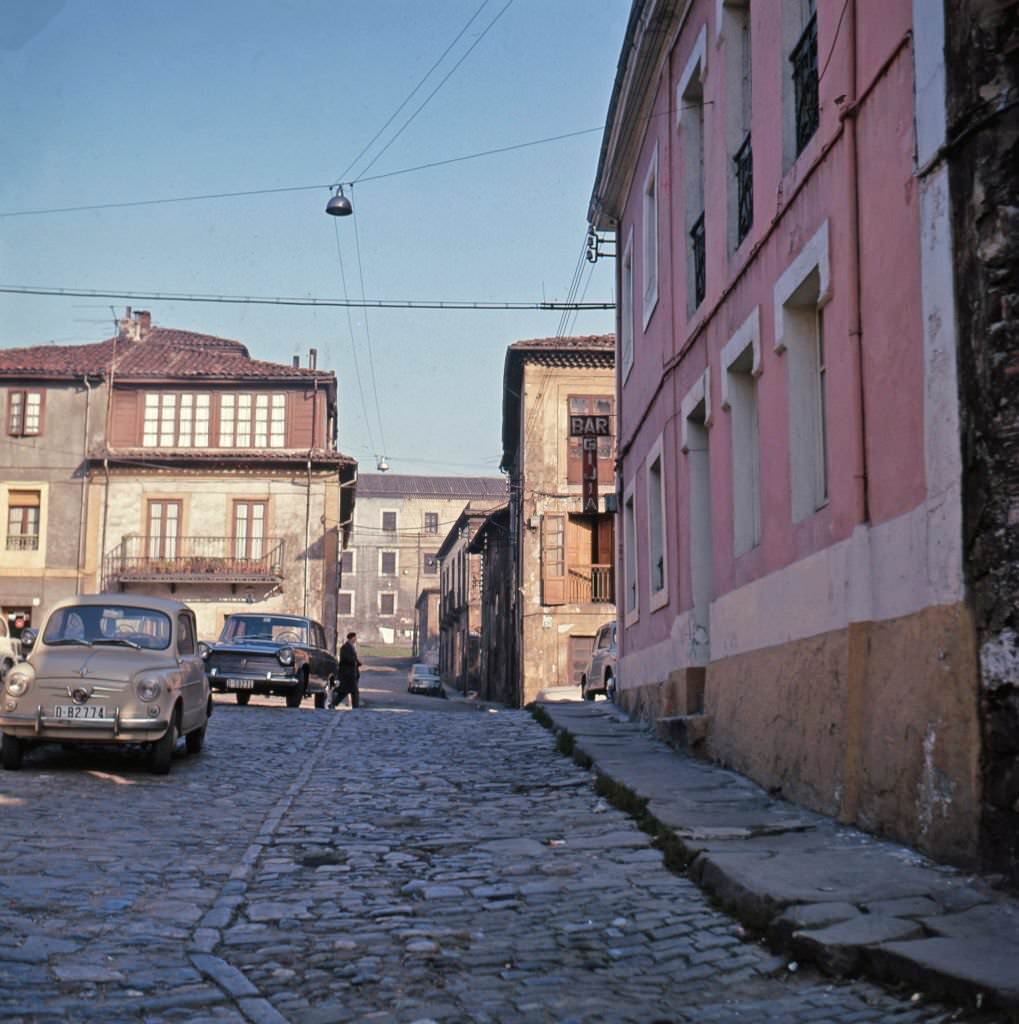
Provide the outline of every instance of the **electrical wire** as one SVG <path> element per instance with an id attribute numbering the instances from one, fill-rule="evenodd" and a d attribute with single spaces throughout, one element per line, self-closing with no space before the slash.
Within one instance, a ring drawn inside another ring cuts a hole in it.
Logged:
<path id="1" fill-rule="evenodd" d="M 319 190 L 330 191 L 335 185 L 323 183 L 317 184 L 255 189 L 162 198 L 15 211 L 0 211 L 0 219 L 161 205 L 189 202 L 268 195 L 292 192 Z M 604 125 L 559 134 L 534 140 L 417 165 L 357 179 L 342 183 L 351 185 L 373 182 L 435 168 L 515 151 L 604 131 Z"/>
<path id="2" fill-rule="evenodd" d="M 139 292 L 127 290 L 109 290 L 31 286 L 0 285 L 0 294 L 19 294 L 71 298 L 113 298 L 137 301 L 193 303 L 209 303 L 292 306 L 411 309 L 498 311 L 540 310 L 545 311 L 557 311 L 564 308 L 564 304 L 557 301 L 525 302 L 503 302 L 448 300 L 403 300 L 331 299 L 307 297 L 269 297 L 153 292 Z M 591 302 L 579 307 L 585 310 L 606 310 L 615 308 L 615 302 Z"/>
<path id="3" fill-rule="evenodd" d="M 362 176 L 375 165 L 380 158 L 394 143 L 448 80 L 459 68 L 469 55 L 481 42 L 512 4 L 515 0 L 508 0 L 503 7 L 438 84 L 400 128 L 362 171 Z"/>
<path id="4" fill-rule="evenodd" d="M 360 370 L 352 316 L 350 306 L 347 306 L 346 314 L 356 380 L 365 425 L 369 435 L 369 440 L 373 448 L 375 447 L 370 421 L 368 415 L 362 380 Z M 334 227 L 337 255 L 344 297 L 348 294 L 339 233 L 337 222 L 334 219 Z"/>
<path id="5" fill-rule="evenodd" d="M 395 119 L 430 77 L 488 4 L 491 0 L 483 0 L 479 6 L 446 48 L 388 119 L 351 162 L 350 166 L 341 174 L 336 183 L 344 181 L 361 159 Z"/>

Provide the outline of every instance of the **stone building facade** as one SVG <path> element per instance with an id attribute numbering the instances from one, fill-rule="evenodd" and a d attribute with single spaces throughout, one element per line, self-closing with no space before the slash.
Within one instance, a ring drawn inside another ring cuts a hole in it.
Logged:
<path id="1" fill-rule="evenodd" d="M 254 608 L 308 615 L 321 622 L 332 640 L 336 625 L 337 556 L 351 519 L 356 463 L 336 450 L 336 378 L 332 372 L 253 360 L 241 342 L 152 325 L 148 312 L 127 314 L 114 338 L 93 345 L 0 350 L 0 375 L 12 382 L 6 392 L 13 472 L 6 483 L 6 548 L 16 541 L 22 561 L 36 557 L 39 566 L 22 564 L 16 569 L 26 602 L 37 596 L 41 612 L 67 592 L 105 590 L 171 595 L 195 608 L 201 637 L 213 640 L 230 611 Z M 28 410 L 37 392 L 42 418 L 19 421 L 10 403 L 21 401 Z M 35 494 L 37 516 L 18 512 L 32 502 L 11 495 Z M 37 541 L 27 537 L 36 523 Z"/>
<path id="2" fill-rule="evenodd" d="M 498 477 L 445 477 L 380 473 L 359 475 L 351 546 L 343 555 L 339 600 L 343 631 L 355 630 L 361 643 L 390 645 L 409 654 L 414 644 L 417 600 L 421 590 L 439 587 L 438 551 L 444 537 L 467 503 L 473 500 L 494 503 L 505 499 L 505 479 Z"/>
<path id="3" fill-rule="evenodd" d="M 507 503 L 492 511 L 479 526 L 468 549 L 479 558 L 481 627 L 479 667 L 480 679 L 479 695 L 481 699 L 516 706 L 522 701 L 518 687 L 517 654 L 515 639 L 516 614 L 518 596 L 515 582 L 514 547 L 509 530 L 509 507 Z"/>
<path id="4" fill-rule="evenodd" d="M 599 626 L 615 617 L 615 405 L 614 338 L 610 335 L 538 339 L 516 342 L 508 347 L 504 367 L 502 441 L 502 468 L 510 475 L 509 532 L 515 597 L 512 606 L 512 643 L 503 654 L 513 668 L 512 688 L 517 704 L 527 704 L 548 687 L 577 686 Z M 586 499 L 584 439 L 570 431 L 572 416 L 605 420 L 606 432 L 592 439 L 590 467 L 597 482 L 597 497 Z"/>

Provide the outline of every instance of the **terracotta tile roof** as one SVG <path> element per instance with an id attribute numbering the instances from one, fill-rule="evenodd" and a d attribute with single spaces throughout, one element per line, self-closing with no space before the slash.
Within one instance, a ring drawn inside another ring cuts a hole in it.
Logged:
<path id="1" fill-rule="evenodd" d="M 509 347 L 510 351 L 591 351 L 610 350 L 614 352 L 615 338 L 614 334 L 600 335 L 557 337 L 523 340 L 512 343 Z"/>
<path id="2" fill-rule="evenodd" d="M 277 464 L 284 463 L 306 465 L 308 457 L 308 449 L 226 449 L 218 448 L 196 449 L 112 448 L 106 447 L 90 452 L 89 459 L 96 462 L 108 459 L 111 465 L 129 465 L 135 468 L 158 468 L 191 464 L 219 463 L 224 468 L 263 463 Z M 313 467 L 330 466 L 355 466 L 357 461 L 352 457 L 334 450 L 314 449 L 312 453 Z"/>
<path id="3" fill-rule="evenodd" d="M 116 357 L 115 374 L 119 379 L 186 378 L 289 380 L 334 379 L 335 375 L 331 372 L 251 359 L 247 348 L 240 342 L 199 333 L 152 326 L 141 341 L 109 339 L 98 343 L 76 346 L 41 346 L 0 349 L 0 377 L 79 377 L 85 374 L 98 375 L 108 371 L 112 360 Z"/>
<path id="4" fill-rule="evenodd" d="M 470 477 L 387 474 L 374 474 L 358 474 L 357 498 L 382 497 L 420 497 L 461 498 L 466 501 L 472 498 L 492 498 L 505 501 L 508 483 L 504 477 Z"/>

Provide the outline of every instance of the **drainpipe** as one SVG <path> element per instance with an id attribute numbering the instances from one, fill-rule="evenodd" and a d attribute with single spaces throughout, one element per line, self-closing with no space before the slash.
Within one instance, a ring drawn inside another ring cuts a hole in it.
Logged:
<path id="1" fill-rule="evenodd" d="M 82 476 L 79 517 L 79 533 L 75 595 L 81 594 L 81 590 L 86 530 L 86 502 L 88 474 L 86 469 Z M 85 388 L 86 402 L 84 421 L 83 444 L 83 458 L 87 460 L 89 437 L 90 409 L 92 392 L 87 373 L 83 375 L 83 383 Z"/>
<path id="2" fill-rule="evenodd" d="M 103 462 L 105 478 L 101 541 L 100 562 L 100 588 L 105 591 L 105 558 L 107 539 L 107 532 L 109 497 L 110 481 L 108 457 L 104 456 Z"/>
<path id="3" fill-rule="evenodd" d="M 844 125 L 848 167 L 847 182 L 847 223 L 850 239 L 848 267 L 849 329 L 852 386 L 857 396 L 853 450 L 855 524 L 869 522 L 868 476 L 866 448 L 866 402 L 862 345 L 863 335 L 861 292 L 861 252 L 859 196 L 859 167 L 857 137 L 857 0 L 847 0 L 846 23 L 848 86 L 844 112 L 840 115 Z"/>
<path id="4" fill-rule="evenodd" d="M 306 510 L 304 550 L 303 595 L 303 616 L 308 617 L 309 579 L 309 564 L 311 508 L 312 456 L 312 451 L 309 449 L 307 465 Z"/>

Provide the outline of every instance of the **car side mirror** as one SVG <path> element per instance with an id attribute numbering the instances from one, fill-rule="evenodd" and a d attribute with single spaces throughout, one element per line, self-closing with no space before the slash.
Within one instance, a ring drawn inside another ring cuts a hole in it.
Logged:
<path id="1" fill-rule="evenodd" d="M 22 656 L 28 655 L 34 647 L 38 636 L 38 630 L 30 627 L 24 629 L 20 636 L 20 641 Z"/>

